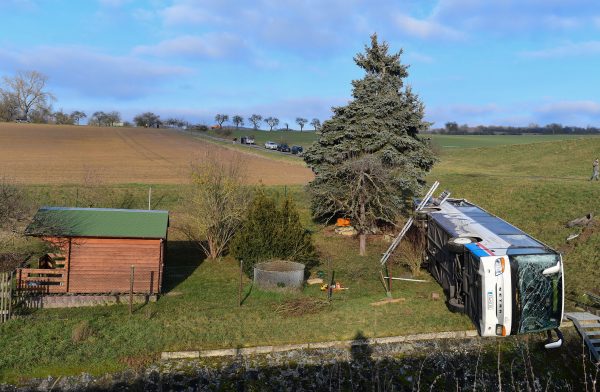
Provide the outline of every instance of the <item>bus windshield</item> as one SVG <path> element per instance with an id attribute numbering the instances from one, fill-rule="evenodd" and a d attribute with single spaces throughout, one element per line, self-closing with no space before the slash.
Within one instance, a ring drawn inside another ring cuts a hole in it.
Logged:
<path id="1" fill-rule="evenodd" d="M 563 281 L 561 271 L 545 277 L 542 273 L 543 270 L 556 265 L 560 261 L 560 256 L 555 254 L 540 254 L 536 255 L 512 255 L 511 267 L 516 266 L 516 272 L 513 268 L 513 277 L 517 277 L 514 286 L 517 306 L 518 332 L 523 333 L 542 331 L 559 327 L 562 310 L 562 287 Z"/>

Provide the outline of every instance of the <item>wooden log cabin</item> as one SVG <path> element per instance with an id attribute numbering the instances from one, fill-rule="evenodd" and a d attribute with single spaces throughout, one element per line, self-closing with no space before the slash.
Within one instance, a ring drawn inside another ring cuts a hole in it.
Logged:
<path id="1" fill-rule="evenodd" d="M 165 249 L 169 220 L 168 211 L 89 208 L 44 207 L 39 209 L 32 221 L 26 229 L 26 235 L 38 237 L 50 244 L 54 250 L 40 258 L 38 268 L 23 268 L 17 270 L 18 287 L 23 290 L 38 291 L 44 293 L 70 293 L 75 294 L 126 293 L 130 291 L 131 273 L 133 265 L 133 292 L 142 294 L 157 294 L 161 292 Z"/>

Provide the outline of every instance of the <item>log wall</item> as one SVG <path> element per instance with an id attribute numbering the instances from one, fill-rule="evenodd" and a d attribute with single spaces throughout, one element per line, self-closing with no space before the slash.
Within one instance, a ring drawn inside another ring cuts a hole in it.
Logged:
<path id="1" fill-rule="evenodd" d="M 162 275 L 163 241 L 159 239 L 112 239 L 90 238 L 71 238 L 68 260 L 68 293 L 108 293 L 117 292 L 124 293 L 129 292 L 131 265 L 135 266 L 134 281 L 134 293 L 160 293 L 160 286 Z"/>

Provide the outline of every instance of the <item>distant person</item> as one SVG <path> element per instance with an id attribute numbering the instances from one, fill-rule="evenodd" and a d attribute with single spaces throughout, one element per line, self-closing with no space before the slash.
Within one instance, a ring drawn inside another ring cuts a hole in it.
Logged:
<path id="1" fill-rule="evenodd" d="M 599 160 L 597 157 L 593 162 L 593 173 L 591 179 L 590 177 L 590 181 L 594 180 L 595 178 L 598 182 L 600 175 L 600 167 Z"/>

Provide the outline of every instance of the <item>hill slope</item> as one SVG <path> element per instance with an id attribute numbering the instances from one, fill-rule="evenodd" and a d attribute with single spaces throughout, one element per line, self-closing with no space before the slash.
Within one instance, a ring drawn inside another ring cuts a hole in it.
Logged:
<path id="1" fill-rule="evenodd" d="M 174 131 L 154 129 L 89 127 L 25 124 L 0 123 L 0 176 L 6 176 L 23 183 L 36 184 L 82 183 L 91 181 L 107 183 L 157 183 L 170 184 L 185 183 L 189 181 L 189 169 L 192 162 L 203 159 L 209 151 L 225 161 L 230 160 L 238 153 Z M 313 177 L 309 168 L 241 152 L 249 181 L 255 183 L 261 182 L 268 185 L 285 184 L 305 184 Z"/>

